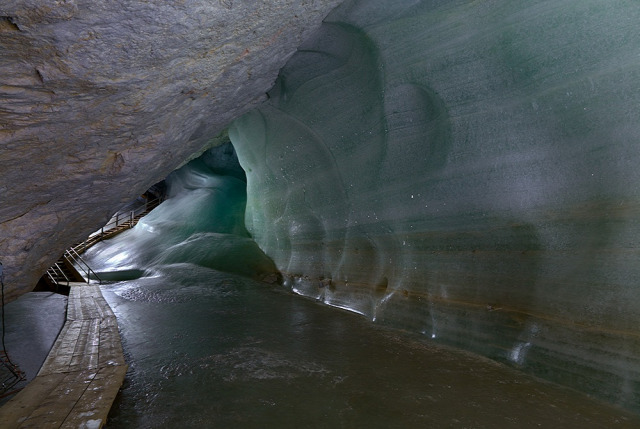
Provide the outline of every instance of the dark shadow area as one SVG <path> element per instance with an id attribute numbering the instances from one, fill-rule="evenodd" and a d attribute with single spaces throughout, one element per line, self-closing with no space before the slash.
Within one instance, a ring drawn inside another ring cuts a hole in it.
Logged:
<path id="1" fill-rule="evenodd" d="M 4 306 L 6 331 L 4 332 L 6 351 L 12 361 L 26 376 L 25 381 L 14 386 L 13 390 L 22 388 L 35 377 L 47 356 L 65 321 L 67 297 L 59 294 L 48 292 L 30 292 Z M 11 395 L 0 398 L 0 405 L 10 399 Z M 0 366 L 0 377 L 7 375 L 7 378 L 11 378 Z"/>

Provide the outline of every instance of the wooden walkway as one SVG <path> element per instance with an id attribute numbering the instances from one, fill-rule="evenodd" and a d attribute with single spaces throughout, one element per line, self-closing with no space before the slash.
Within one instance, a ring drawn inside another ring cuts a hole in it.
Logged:
<path id="1" fill-rule="evenodd" d="M 66 322 L 37 376 L 21 391 L 0 409 L 0 428 L 99 428 L 103 426 L 116 395 L 123 382 L 127 368 L 123 355 L 116 319 L 110 307 L 104 299 L 98 286 L 88 285 L 84 283 L 72 283 L 68 304 Z"/>

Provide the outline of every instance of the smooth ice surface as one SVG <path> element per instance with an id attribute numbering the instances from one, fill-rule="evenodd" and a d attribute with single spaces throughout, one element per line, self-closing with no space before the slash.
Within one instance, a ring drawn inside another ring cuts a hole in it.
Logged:
<path id="1" fill-rule="evenodd" d="M 168 189 L 167 199 L 137 224 L 134 228 L 91 248 L 84 257 L 103 280 L 123 280 L 155 275 L 155 270 L 167 265 L 186 262 L 219 270 L 259 278 L 275 273 L 273 262 L 265 256 L 248 234 L 244 226 L 244 214 L 246 199 L 246 185 L 243 170 L 239 167 L 232 145 L 228 144 L 209 150 L 204 155 L 171 174 L 167 179 Z"/>
<path id="2" fill-rule="evenodd" d="M 640 126 L 638 122 L 640 101 L 640 4 L 628 1 L 403 1 L 349 0 L 330 14 L 322 28 L 289 61 L 269 95 L 269 102 L 233 123 L 229 133 L 248 178 L 247 229 L 284 274 L 291 290 L 380 321 L 502 361 L 640 412 L 640 252 Z"/>
<path id="3" fill-rule="evenodd" d="M 126 359 L 130 367 L 124 387 L 107 420 L 107 428 L 377 428 L 464 428 L 634 428 L 640 420 L 623 411 L 609 407 L 570 390 L 535 380 L 510 368 L 479 357 L 424 342 L 423 338 L 377 327 L 361 317 L 321 305 L 286 292 L 280 288 L 184 262 L 162 268 L 156 277 L 103 285 L 101 290 L 118 319 Z"/>
<path id="4" fill-rule="evenodd" d="M 236 251 L 240 244 L 250 241 L 240 223 L 223 219 L 236 219 L 241 210 L 234 210 L 235 191 L 204 205 L 200 197 L 219 189 L 220 180 L 241 175 L 219 168 L 228 147 L 213 151 L 170 178 L 170 199 L 131 232 L 101 243 L 86 259 L 119 281 L 103 284 L 102 291 L 118 319 L 126 359 L 130 367 L 124 387 L 108 419 L 107 428 L 183 428 L 420 427 L 519 427 L 560 426 L 569 428 L 628 427 L 639 424 L 640 420 L 624 411 L 599 403 L 568 389 L 535 380 L 515 370 L 480 357 L 425 342 L 424 337 L 381 328 L 354 314 L 330 308 L 247 277 L 211 268 L 221 266 L 231 272 L 238 264 L 264 260 L 253 251 Z M 218 239 L 199 240 L 188 253 L 172 250 L 221 225 L 225 225 Z M 228 252 L 234 253 L 221 265 L 219 256 L 204 264 L 201 255 L 218 255 Z"/>
<path id="5" fill-rule="evenodd" d="M 32 380 L 37 374 L 64 324 L 66 311 L 67 297 L 57 294 L 46 292 L 32 292 L 23 295 L 16 300 L 6 304 L 4 308 L 5 316 L 5 340 L 6 350 L 11 360 L 25 374 L 27 382 Z M 16 386 L 22 388 L 26 384 L 22 383 Z M 0 325 L 0 335 L 3 329 Z M 0 404 L 4 399 L 0 398 Z"/>

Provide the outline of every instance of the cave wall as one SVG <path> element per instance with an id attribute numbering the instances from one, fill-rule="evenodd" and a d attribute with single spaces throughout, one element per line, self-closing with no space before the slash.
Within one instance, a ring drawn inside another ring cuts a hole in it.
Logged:
<path id="1" fill-rule="evenodd" d="M 347 1 L 327 17 L 322 27 L 288 62 L 265 103 L 233 123 L 229 133 L 248 178 L 247 228 L 285 276 L 285 284 L 298 293 L 357 312 L 373 320 L 424 334 L 428 338 L 471 350 L 640 412 L 640 193 L 640 129 L 638 110 L 640 103 L 640 5 L 627 1 L 405 1 Z"/>
<path id="2" fill-rule="evenodd" d="M 3 0 L 0 6 L 0 204 L 0 260 L 4 268 L 7 301 L 33 288 L 41 275 L 71 244 L 82 240 L 105 223 L 115 211 L 190 158 L 214 144 L 212 138 L 232 120 L 264 99 L 264 93 L 272 86 L 279 70 L 300 44 L 339 0 L 277 1 L 191 0 L 183 2 L 118 0 L 108 1 Z"/>

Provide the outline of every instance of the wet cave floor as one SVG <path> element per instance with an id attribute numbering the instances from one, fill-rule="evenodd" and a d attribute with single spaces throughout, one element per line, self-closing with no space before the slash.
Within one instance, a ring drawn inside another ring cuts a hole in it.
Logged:
<path id="1" fill-rule="evenodd" d="M 109 416 L 108 428 L 147 428 L 170 427 L 193 428 L 415 428 L 419 427 L 458 428 L 577 428 L 640 427 L 640 418 L 591 399 L 577 392 L 532 378 L 513 369 L 477 356 L 433 344 L 425 338 L 378 326 L 355 314 L 327 307 L 284 291 L 280 288 L 189 264 L 176 264 L 170 268 L 171 276 L 163 274 L 101 286 L 103 293 L 118 318 L 125 355 L 130 367 L 125 384 Z"/>

